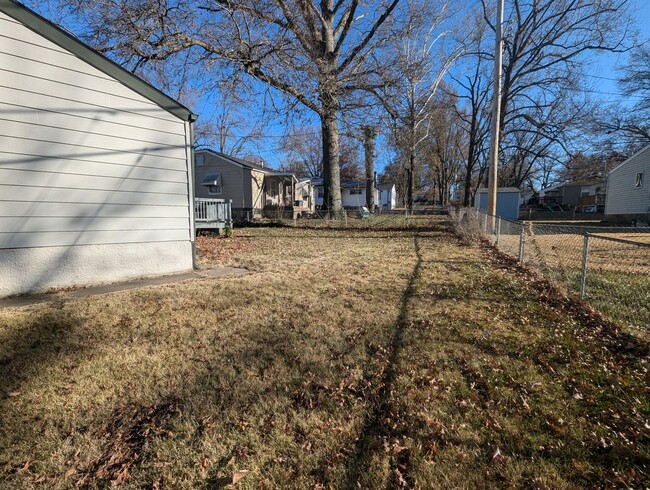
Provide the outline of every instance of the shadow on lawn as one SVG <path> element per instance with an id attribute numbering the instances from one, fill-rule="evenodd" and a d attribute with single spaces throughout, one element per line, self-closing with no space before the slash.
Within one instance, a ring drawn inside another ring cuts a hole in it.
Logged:
<path id="1" fill-rule="evenodd" d="M 82 318 L 60 311 L 42 314 L 24 322 L 7 323 L 0 332 L 0 415 L 0 434 L 9 435 L 6 439 L 0 441 L 0 456 L 4 457 L 12 452 L 7 450 L 13 446 L 15 440 L 21 443 L 32 440 L 35 447 L 42 435 L 40 427 L 43 414 L 39 411 L 34 411 L 30 400 L 41 395 L 36 389 L 31 389 L 30 384 L 34 383 L 38 386 L 39 378 L 48 376 L 46 372 L 49 367 L 57 365 L 71 352 L 79 349 L 71 339 L 75 330 L 82 324 Z M 5 461 L 4 465 L 0 464 L 0 487 L 8 488 L 12 485 L 3 480 L 13 476 L 20 477 L 34 460 L 25 461 Z"/>
<path id="2" fill-rule="evenodd" d="M 408 311 L 411 300 L 415 293 L 417 282 L 420 276 L 420 271 L 423 260 L 420 250 L 419 236 L 415 235 L 414 239 L 415 251 L 417 259 L 412 271 L 406 288 L 402 294 L 399 314 L 395 323 L 395 329 L 390 343 L 388 347 L 387 365 L 379 382 L 379 388 L 371 401 L 371 406 L 364 421 L 359 438 L 352 453 L 347 460 L 344 488 L 357 488 L 360 477 L 367 472 L 374 454 L 385 451 L 384 443 L 396 437 L 395 429 L 390 425 L 393 409 L 389 398 L 397 375 L 396 367 L 398 358 L 403 348 L 405 332 L 408 326 Z M 396 452 L 391 459 L 391 473 L 388 488 L 398 487 L 398 482 L 394 480 L 397 476 L 396 469 L 400 472 L 400 476 L 410 487 L 412 483 L 408 474 L 409 458 L 408 450 Z"/>
<path id="3" fill-rule="evenodd" d="M 82 319 L 76 316 L 70 315 L 62 311 L 46 313 L 22 325 L 12 325 L 7 327 L 4 335 L 0 336 L 2 347 L 0 351 L 0 409 L 6 399 L 18 396 L 23 384 L 33 378 L 38 369 L 43 366 L 50 366 L 56 363 L 72 349 L 77 351 L 78 346 L 73 345 L 70 339 L 72 332 L 82 324 Z"/>

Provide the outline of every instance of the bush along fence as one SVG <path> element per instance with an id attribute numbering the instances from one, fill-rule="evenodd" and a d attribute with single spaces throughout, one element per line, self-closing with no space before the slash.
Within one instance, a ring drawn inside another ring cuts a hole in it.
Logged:
<path id="1" fill-rule="evenodd" d="M 519 263 L 542 273 L 555 284 L 589 302 L 592 306 L 614 322 L 623 325 L 644 337 L 650 333 L 650 228 L 590 226 L 572 226 L 509 220 L 491 216 L 472 208 L 459 208 L 448 211 L 456 230 L 460 235 L 470 238 L 487 239 L 504 253 L 517 259 Z"/>

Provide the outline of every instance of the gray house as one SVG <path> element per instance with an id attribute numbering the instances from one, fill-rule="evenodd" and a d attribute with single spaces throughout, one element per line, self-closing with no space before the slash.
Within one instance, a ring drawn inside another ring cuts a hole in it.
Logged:
<path id="1" fill-rule="evenodd" d="M 3 117 L 0 131 L 0 296 L 65 287 L 120 281 L 141 276 L 172 273 L 191 269 L 194 231 L 192 183 L 192 124 L 196 117 L 191 111 L 88 47 L 66 32 L 13 0 L 0 0 L 0 107 Z"/>
<path id="2" fill-rule="evenodd" d="M 605 202 L 605 186 L 604 182 L 599 184 L 591 183 L 569 182 L 549 187 L 541 190 L 536 200 L 536 204 L 556 210 L 563 209 L 575 209 L 581 212 L 602 212 Z"/>
<path id="3" fill-rule="evenodd" d="M 608 176 L 605 215 L 607 221 L 630 221 L 635 220 L 650 223 L 650 145 L 649 145 L 610 171 Z"/>
<path id="4" fill-rule="evenodd" d="M 204 149 L 195 151 L 195 187 L 196 197 L 228 200 L 232 200 L 232 213 L 234 221 L 251 220 L 263 217 L 295 217 L 313 212 L 313 196 L 309 183 L 302 183 L 291 173 L 279 172 L 273 169 L 215 151 Z"/>

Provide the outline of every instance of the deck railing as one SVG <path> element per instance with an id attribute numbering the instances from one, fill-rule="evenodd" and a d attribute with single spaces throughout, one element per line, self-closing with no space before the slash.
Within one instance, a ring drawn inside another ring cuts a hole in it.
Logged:
<path id="1" fill-rule="evenodd" d="M 195 219 L 197 229 L 208 228 L 231 228 L 233 224 L 232 215 L 232 200 L 201 198 L 195 198 Z"/>

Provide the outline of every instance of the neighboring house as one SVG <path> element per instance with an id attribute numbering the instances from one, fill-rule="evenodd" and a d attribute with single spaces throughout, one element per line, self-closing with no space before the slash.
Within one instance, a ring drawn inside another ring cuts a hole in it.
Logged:
<path id="1" fill-rule="evenodd" d="M 607 196 L 605 210 L 605 218 L 609 221 L 641 221 L 645 223 L 650 223 L 650 144 L 609 172 L 607 187 Z"/>
<path id="2" fill-rule="evenodd" d="M 350 182 L 340 182 L 341 191 L 342 207 L 350 209 L 355 209 L 366 206 L 366 185 L 365 181 L 352 181 Z M 312 181 L 316 198 L 316 207 L 322 207 L 324 203 L 324 188 L 322 178 L 313 178 Z M 379 206 L 379 190 L 375 187 L 373 190 L 373 204 L 375 207 Z"/>
<path id="3" fill-rule="evenodd" d="M 295 205 L 303 211 L 302 212 L 309 214 L 315 212 L 315 203 L 314 188 L 310 178 L 301 178 L 296 185 L 296 190 Z"/>
<path id="4" fill-rule="evenodd" d="M 233 220 L 240 221 L 258 219 L 264 216 L 273 218 L 281 216 L 294 217 L 304 213 L 309 213 L 313 202 L 304 197 L 304 191 L 311 192 L 309 184 L 300 184 L 297 178 L 291 173 L 278 172 L 271 168 L 258 165 L 248 161 L 206 149 L 195 151 L 195 189 L 196 197 L 228 200 L 232 200 L 232 210 Z"/>
<path id="5" fill-rule="evenodd" d="M 544 189 L 540 191 L 537 199 L 531 199 L 528 203 L 558 209 L 563 208 L 575 209 L 579 211 L 595 212 L 598 210 L 602 211 L 605 203 L 605 184 L 596 184 L 572 182 L 560 184 Z"/>
<path id="6" fill-rule="evenodd" d="M 513 187 L 509 187 L 507 188 L 498 188 L 497 192 L 496 215 L 497 217 L 515 220 L 519 219 L 520 193 L 521 195 L 520 189 Z M 483 211 L 487 211 L 488 197 L 488 189 L 484 188 L 479 188 L 476 193 L 475 200 L 475 208 Z"/>
<path id="7" fill-rule="evenodd" d="M 397 197 L 397 193 L 395 184 L 391 183 L 384 184 L 380 184 L 378 187 L 379 193 L 379 205 L 382 209 L 387 210 L 392 210 L 396 208 L 398 200 Z"/>
<path id="8" fill-rule="evenodd" d="M 132 278 L 191 270 L 194 238 L 193 201 L 191 186 L 192 124 L 196 117 L 191 111 L 85 45 L 71 35 L 13 0 L 0 0 L 0 108 L 3 120 L 0 127 L 0 297 L 55 288 L 121 281 Z"/>

